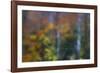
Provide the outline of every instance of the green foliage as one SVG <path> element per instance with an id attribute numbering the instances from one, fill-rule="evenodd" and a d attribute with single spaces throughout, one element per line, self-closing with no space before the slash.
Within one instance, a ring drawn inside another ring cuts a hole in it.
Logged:
<path id="1" fill-rule="evenodd" d="M 57 60 L 56 51 L 55 53 L 55 48 L 53 47 L 49 47 L 51 48 L 45 48 L 45 57 L 44 55 L 46 62 L 48 60 L 49 61 L 53 60 Z"/>
<path id="2" fill-rule="evenodd" d="M 43 61 L 41 60 L 46 61 L 56 60 L 57 59 L 56 52 L 54 45 L 54 42 L 50 40 L 53 40 L 45 33 L 43 33 L 39 34 L 41 33 L 36 34 L 38 33 L 34 33 L 30 35 L 28 35 L 28 39 L 25 38 L 25 34 L 23 40 L 24 44 L 23 42 L 25 52 L 23 56 L 24 56 L 23 59 L 23 61 L 27 62 L 28 61 Z M 28 40 L 28 43 L 25 43 L 26 40 Z M 25 45 L 28 45 L 28 47 L 25 47 Z M 29 54 L 27 57 L 26 54 Z"/>
<path id="3" fill-rule="evenodd" d="M 42 28 L 44 29 L 40 29 L 35 32 L 33 32 L 30 34 L 24 34 L 23 37 L 23 62 L 39 61 L 49 61 L 64 60 L 69 60 L 76 59 L 77 56 L 76 47 L 77 36 L 76 32 L 77 34 L 76 29 L 78 28 L 74 28 L 72 29 L 68 27 L 67 26 L 67 25 L 62 27 L 62 29 L 60 24 L 59 29 L 55 26 L 53 24 L 51 25 L 47 25 L 49 26 Z M 88 34 L 89 30 L 86 30 L 84 29 L 84 31 L 81 31 L 81 42 L 80 53 L 79 55 L 80 59 L 89 59 L 90 57 L 90 42 L 89 37 L 90 35 Z M 60 48 L 59 52 L 57 53 L 57 46 L 56 42 L 58 42 L 56 36 L 56 32 L 53 36 L 54 38 L 50 37 L 53 35 L 51 33 L 50 35 L 51 31 L 56 31 L 57 33 L 57 30 L 60 34 L 60 39 L 59 37 L 60 43 L 60 47 L 58 48 Z M 59 54 L 60 57 L 59 58 L 57 54 L 60 53 Z M 87 29 L 89 29 L 88 27 L 87 25 Z M 85 29 L 86 26 L 84 26 Z"/>

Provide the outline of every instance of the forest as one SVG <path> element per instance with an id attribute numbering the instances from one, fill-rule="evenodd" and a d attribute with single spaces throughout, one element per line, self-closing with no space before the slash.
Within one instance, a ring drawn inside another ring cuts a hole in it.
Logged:
<path id="1" fill-rule="evenodd" d="M 25 62 L 32 62 L 47 61 L 51 61 L 68 60 L 73 60 L 86 59 L 90 59 L 90 14 L 88 13 L 78 13 L 66 12 L 62 12 L 44 11 L 37 11 L 27 10 L 23 10 L 22 13 L 22 61 Z"/>

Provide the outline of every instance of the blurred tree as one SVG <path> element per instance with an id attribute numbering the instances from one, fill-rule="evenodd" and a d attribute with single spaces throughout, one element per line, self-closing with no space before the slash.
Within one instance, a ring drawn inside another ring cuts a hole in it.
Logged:
<path id="1" fill-rule="evenodd" d="M 78 34 L 77 36 L 78 29 L 77 25 L 78 21 L 78 13 L 74 13 L 58 12 L 39 11 L 38 11 L 23 11 L 23 33 L 22 40 L 23 48 L 22 52 L 23 58 L 22 57 L 23 62 L 40 61 L 48 61 L 65 60 L 72 60 L 79 59 L 77 56 L 81 58 L 82 59 L 89 59 L 90 57 L 90 25 L 89 14 L 85 13 L 83 18 L 80 26 L 80 29 L 83 30 L 79 33 L 81 33 L 81 38 L 80 42 L 81 44 L 79 54 L 80 52 L 79 56 L 77 54 L 76 56 L 77 49 L 76 51 L 77 39 Z"/>

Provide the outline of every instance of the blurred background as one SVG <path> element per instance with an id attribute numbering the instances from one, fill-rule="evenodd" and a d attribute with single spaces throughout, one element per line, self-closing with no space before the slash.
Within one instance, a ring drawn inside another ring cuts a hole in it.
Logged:
<path id="1" fill-rule="evenodd" d="M 23 62 L 43 61 L 50 61 L 65 60 L 69 60 L 86 59 L 90 59 L 90 14 L 88 13 L 79 13 L 63 12 L 59 12 L 43 11 L 39 11 L 23 10 L 22 13 L 22 22 L 23 34 L 22 36 L 23 40 L 22 45 L 23 43 L 22 50 L 22 58 Z"/>

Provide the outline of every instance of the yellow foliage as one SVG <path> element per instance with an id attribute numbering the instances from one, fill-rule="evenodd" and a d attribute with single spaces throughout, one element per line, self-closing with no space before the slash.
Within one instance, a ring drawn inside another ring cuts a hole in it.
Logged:
<path id="1" fill-rule="evenodd" d="M 53 23 L 49 23 L 47 27 L 49 30 L 54 29 L 54 27 L 55 27 Z"/>
<path id="2" fill-rule="evenodd" d="M 48 27 L 44 27 L 46 28 L 42 31 L 45 33 L 46 33 L 51 30 L 55 28 L 54 24 L 50 23 L 46 26 Z"/>
<path id="3" fill-rule="evenodd" d="M 44 44 L 46 44 L 50 42 L 50 39 L 47 37 L 45 37 L 43 41 Z"/>
<path id="4" fill-rule="evenodd" d="M 37 51 L 33 51 L 32 54 L 33 59 L 31 60 L 36 61 L 40 61 L 41 59 L 41 58 L 38 52 Z"/>
<path id="5" fill-rule="evenodd" d="M 28 62 L 32 60 L 32 55 L 30 54 L 25 54 L 22 59 L 24 63 L 25 62 Z"/>
<path id="6" fill-rule="evenodd" d="M 64 25 L 60 25 L 55 28 L 57 28 L 57 32 L 58 30 L 61 34 L 65 35 L 69 30 L 71 30 L 67 24 L 62 24 Z"/>
<path id="7" fill-rule="evenodd" d="M 35 35 L 31 35 L 30 38 L 31 40 L 35 41 L 37 38 L 37 36 Z"/>
<path id="8" fill-rule="evenodd" d="M 25 62 L 36 61 L 40 61 L 41 59 L 40 55 L 38 51 L 38 48 L 36 48 L 33 46 L 32 48 L 28 48 L 28 51 L 30 51 L 30 54 L 25 54 L 23 57 L 23 62 Z"/>

